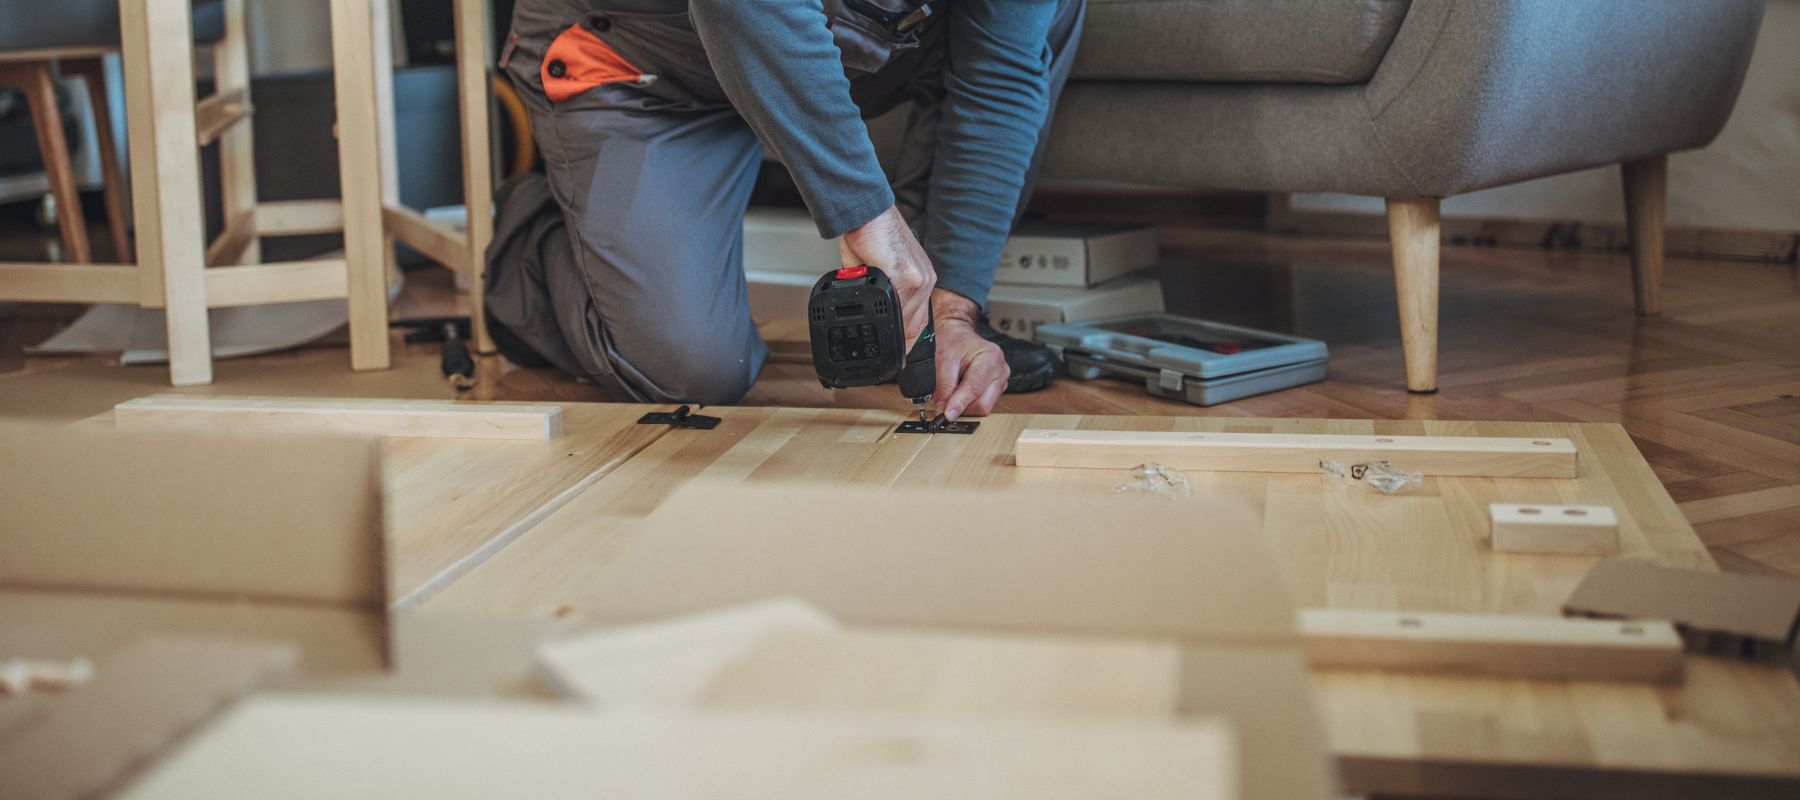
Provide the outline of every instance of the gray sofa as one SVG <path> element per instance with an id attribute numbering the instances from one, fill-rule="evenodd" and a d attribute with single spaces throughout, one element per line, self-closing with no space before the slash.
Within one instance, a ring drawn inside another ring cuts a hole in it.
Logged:
<path id="1" fill-rule="evenodd" d="M 1073 76 L 1061 102 L 1044 165 L 1045 175 L 1191 187 L 1276 192 L 1339 192 L 1387 198 L 1409 390 L 1428 393 L 1436 388 L 1438 200 L 1473 190 L 1607 164 L 1624 166 L 1639 314 L 1657 312 L 1666 154 L 1705 145 L 1721 130 L 1735 102 L 1762 17 L 1764 0 L 1092 0 Z"/>

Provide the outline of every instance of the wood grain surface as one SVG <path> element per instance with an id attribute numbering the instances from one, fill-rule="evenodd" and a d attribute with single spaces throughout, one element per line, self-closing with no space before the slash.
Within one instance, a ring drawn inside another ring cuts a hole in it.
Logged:
<path id="1" fill-rule="evenodd" d="M 1571 439 L 1583 456 L 1580 478 L 1432 478 L 1404 495 L 1384 496 L 1360 484 L 1337 489 L 1322 475 L 1189 472 L 1191 493 L 1239 499 L 1260 513 L 1264 533 L 1301 607 L 1553 615 L 1594 560 L 1589 557 L 1492 553 L 1487 544 L 1488 502 L 1599 504 L 1620 510 L 1620 554 L 1674 566 L 1717 569 L 1703 545 L 1620 426 L 1604 424 L 1013 415 L 992 416 L 971 436 L 910 436 L 890 434 L 899 412 L 837 409 L 737 408 L 710 410 L 725 420 L 713 432 L 670 430 L 426 603 L 426 608 L 552 616 L 580 614 L 598 566 L 606 564 L 668 494 L 693 480 L 998 489 L 1031 487 L 1075 495 L 1110 495 L 1128 476 L 1124 470 L 1022 469 L 1011 466 L 1012 443 L 1025 428 L 1371 435 L 1550 437 Z M 1685 686 L 1663 687 L 1395 675 L 1371 671 L 1316 672 L 1329 740 L 1351 791 L 1396 791 L 1508 796 L 1567 790 L 1609 796 L 1677 796 L 1705 790 L 1790 797 L 1800 786 L 1800 683 L 1781 669 L 1690 658 Z"/>

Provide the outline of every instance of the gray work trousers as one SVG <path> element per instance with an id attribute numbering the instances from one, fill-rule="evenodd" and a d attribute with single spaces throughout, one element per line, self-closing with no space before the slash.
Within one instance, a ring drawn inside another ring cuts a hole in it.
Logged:
<path id="1" fill-rule="evenodd" d="M 561 210 L 561 220 L 545 219 L 542 186 L 501 193 L 494 249 L 490 251 L 485 296 L 487 313 L 508 338 L 563 370 L 596 383 L 620 401 L 730 404 L 743 397 L 758 375 L 769 352 L 750 317 L 743 261 L 743 219 L 764 152 L 757 137 L 726 101 L 663 97 L 628 84 L 606 84 L 554 104 L 545 93 L 539 69 L 548 41 L 511 51 L 504 65 L 532 116 L 535 138 L 546 164 L 548 195 Z M 891 168 L 897 207 L 916 225 L 924 205 L 942 88 L 944 41 L 928 32 L 921 47 L 901 53 L 879 71 L 852 81 L 852 97 L 870 118 L 907 102 L 913 103 L 901 156 Z M 1084 17 L 1085 0 L 1063 0 L 1051 34 L 1051 114 L 1068 74 Z M 1018 205 L 1024 209 L 1048 133 L 1048 117 Z M 533 0 L 521 0 L 521 13 L 532 13 Z M 517 257 L 522 241 L 530 255 Z"/>

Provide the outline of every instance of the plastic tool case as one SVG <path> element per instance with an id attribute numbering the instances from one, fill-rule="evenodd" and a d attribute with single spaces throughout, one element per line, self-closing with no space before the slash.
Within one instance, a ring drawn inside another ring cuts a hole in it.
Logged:
<path id="1" fill-rule="evenodd" d="M 1085 381 L 1105 376 L 1141 380 L 1151 394 L 1203 406 L 1207 406 L 1323 380 L 1326 375 L 1328 352 L 1325 342 L 1207 321 L 1159 313 L 1082 322 L 1041 325 L 1035 331 L 1036 340 L 1053 348 L 1064 360 L 1068 375 Z"/>

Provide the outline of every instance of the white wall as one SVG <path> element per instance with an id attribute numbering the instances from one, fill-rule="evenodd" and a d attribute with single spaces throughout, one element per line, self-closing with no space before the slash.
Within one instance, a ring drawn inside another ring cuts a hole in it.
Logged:
<path id="1" fill-rule="evenodd" d="M 1670 160 L 1668 223 L 1678 226 L 1800 231 L 1800 0 L 1770 0 L 1748 74 L 1734 113 L 1719 137 L 1708 148 L 1674 155 Z M 1622 223 L 1624 219 L 1618 168 L 1608 167 L 1491 189 L 1447 199 L 1442 206 L 1446 216 L 1577 220 Z M 1295 195 L 1295 208 L 1382 213 L 1381 199 L 1328 194 Z"/>

